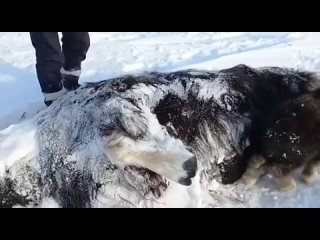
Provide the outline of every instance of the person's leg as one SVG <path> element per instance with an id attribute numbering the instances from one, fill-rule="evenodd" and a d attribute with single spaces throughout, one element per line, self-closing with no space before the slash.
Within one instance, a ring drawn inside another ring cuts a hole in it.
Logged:
<path id="1" fill-rule="evenodd" d="M 81 66 L 82 62 L 86 59 L 86 56 L 90 46 L 90 38 L 88 32 L 63 32 L 62 45 L 62 49 L 64 57 L 64 63 L 61 71 L 63 82 L 64 87 L 68 90 L 74 90 L 79 86 L 78 82 L 81 74 Z"/>
<path id="2" fill-rule="evenodd" d="M 31 40 L 36 52 L 36 67 L 38 80 L 45 98 L 45 104 L 50 105 L 53 100 L 55 100 L 64 93 L 62 82 L 61 74 L 60 70 L 63 64 L 63 57 L 60 44 L 58 32 L 30 32 Z"/>

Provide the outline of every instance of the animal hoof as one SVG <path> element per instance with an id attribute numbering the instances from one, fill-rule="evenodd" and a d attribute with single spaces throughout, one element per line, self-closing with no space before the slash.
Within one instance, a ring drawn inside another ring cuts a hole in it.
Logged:
<path id="1" fill-rule="evenodd" d="M 302 182 L 309 185 L 313 183 L 315 181 L 317 174 L 302 174 L 301 179 Z"/>
<path id="2" fill-rule="evenodd" d="M 294 190 L 296 188 L 296 184 L 294 180 L 291 178 L 284 178 L 286 179 L 281 179 L 277 181 L 278 185 L 280 189 L 280 191 L 284 192 L 288 192 Z"/>

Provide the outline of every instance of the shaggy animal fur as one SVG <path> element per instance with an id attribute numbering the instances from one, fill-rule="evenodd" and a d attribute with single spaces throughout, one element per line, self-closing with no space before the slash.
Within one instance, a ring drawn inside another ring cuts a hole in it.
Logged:
<path id="1" fill-rule="evenodd" d="M 277 140 L 262 138 L 271 128 L 273 132 L 282 132 L 284 126 L 289 133 L 295 124 L 301 130 L 310 119 L 314 127 L 318 124 L 319 111 L 313 106 L 318 104 L 318 92 L 308 94 L 319 87 L 319 81 L 313 73 L 295 71 L 290 69 L 274 68 L 253 69 L 243 64 L 235 67 L 219 71 L 208 71 L 188 70 L 170 73 L 150 73 L 137 76 L 126 76 L 97 83 L 91 83 L 73 92 L 68 93 L 46 110 L 38 114 L 31 120 L 36 130 L 34 137 L 35 143 L 32 156 L 27 155 L 9 165 L 2 163 L 0 175 L 0 207 L 11 207 L 15 205 L 38 204 L 43 198 L 52 197 L 63 207 L 91 207 L 99 192 L 104 192 L 115 206 L 126 201 L 129 197 L 139 205 L 139 200 L 148 196 L 161 197 L 172 180 L 183 185 L 189 185 L 198 170 L 201 182 L 219 181 L 224 184 L 230 184 L 239 180 L 247 168 L 249 157 L 256 155 L 268 155 Z M 312 162 L 319 152 L 314 152 L 316 145 L 299 134 L 301 142 L 297 148 L 303 154 L 311 149 Z M 290 118 L 289 123 L 281 124 L 283 110 L 274 110 L 278 106 L 287 109 L 294 107 L 297 118 Z M 277 157 L 288 146 L 272 152 L 277 161 L 289 164 Z M 311 124 L 306 131 L 314 139 L 319 139 Z M 300 103 L 305 103 L 305 109 L 296 109 Z M 274 119 L 280 119 L 280 124 L 273 125 Z M 291 158 L 293 163 L 302 161 Z M 6 140 L 0 137 L 0 143 Z"/>

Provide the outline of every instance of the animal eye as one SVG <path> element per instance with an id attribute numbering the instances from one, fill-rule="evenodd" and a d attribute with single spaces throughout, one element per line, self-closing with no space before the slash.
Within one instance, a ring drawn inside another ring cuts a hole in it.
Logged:
<path id="1" fill-rule="evenodd" d="M 101 126 L 99 130 L 102 136 L 109 136 L 116 130 L 116 126 L 114 125 L 103 125 L 105 126 Z"/>

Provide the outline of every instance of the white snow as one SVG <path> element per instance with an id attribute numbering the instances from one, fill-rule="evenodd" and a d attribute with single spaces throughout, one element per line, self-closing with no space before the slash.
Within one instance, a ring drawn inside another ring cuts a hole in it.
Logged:
<path id="1" fill-rule="evenodd" d="M 37 153 L 36 142 L 34 137 L 36 132 L 36 129 L 33 124 L 32 119 L 30 119 L 18 125 L 12 125 L 4 130 L 0 131 L 0 177 L 3 176 L 5 170 L 13 165 L 19 160 L 26 158 L 32 158 Z"/>
<path id="2" fill-rule="evenodd" d="M 45 200 L 44 198 L 39 206 L 39 208 L 59 208 L 59 205 L 54 199 L 50 198 L 45 198 Z"/>
<path id="3" fill-rule="evenodd" d="M 245 64 L 255 67 L 275 66 L 295 68 L 320 72 L 320 33 L 248 33 L 244 32 L 230 33 L 203 32 L 155 33 L 130 32 L 126 33 L 116 32 L 91 32 L 91 46 L 87 59 L 83 65 L 83 73 L 81 82 L 93 82 L 124 74 L 148 71 L 171 71 L 190 68 L 197 69 L 216 70 L 233 66 L 239 64 Z M 13 164 L 13 159 L 22 158 L 30 154 L 34 154 L 35 148 L 33 139 L 32 117 L 45 107 L 42 103 L 42 96 L 35 73 L 35 58 L 28 32 L 0 32 L 0 153 L 0 175 L 8 165 Z M 248 207 L 260 206 L 267 207 L 320 207 L 320 183 L 318 180 L 313 186 L 298 185 L 297 190 L 290 194 L 279 193 L 273 190 L 271 184 L 265 186 L 259 185 L 255 190 L 243 192 L 242 188 L 236 189 L 237 185 L 225 187 L 213 183 L 209 186 L 215 207 L 243 206 Z M 186 207 L 191 205 L 183 202 L 187 199 L 195 200 L 194 195 L 200 195 L 199 185 L 195 187 L 196 190 L 173 185 L 164 200 L 166 206 L 175 206 Z M 198 93 L 205 98 L 209 94 L 221 94 L 221 90 L 214 88 Z M 43 206 L 50 206 L 57 207 L 55 203 L 50 199 L 44 201 Z M 200 206 L 199 202 L 190 204 L 194 206 Z M 21 127 L 26 134 L 21 136 Z M 204 200 L 211 197 L 203 196 Z"/>

